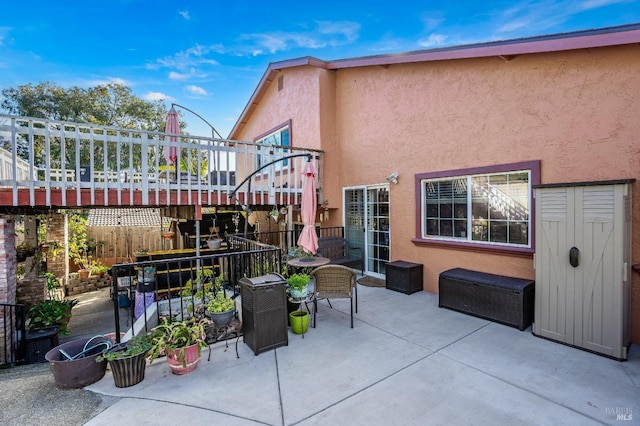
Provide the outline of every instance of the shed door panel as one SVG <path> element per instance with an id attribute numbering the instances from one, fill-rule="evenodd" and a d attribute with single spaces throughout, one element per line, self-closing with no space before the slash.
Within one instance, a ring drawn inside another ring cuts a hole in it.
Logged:
<path id="1" fill-rule="evenodd" d="M 536 231 L 538 235 L 535 262 L 536 274 L 535 313 L 534 332 L 539 335 L 573 345 L 573 333 L 572 329 L 573 315 L 572 306 L 567 299 L 569 286 L 573 285 L 571 273 L 567 268 L 566 255 L 568 241 L 573 241 L 573 227 L 569 218 L 569 214 L 573 215 L 573 210 L 569 208 L 573 203 L 572 194 L 565 188 L 543 190 L 536 198 L 536 211 L 538 212 L 536 222 Z"/>
<path id="2" fill-rule="evenodd" d="M 622 242 L 625 234 L 625 187 L 621 185 L 602 185 L 559 188 L 544 188 L 536 192 L 536 208 L 538 215 L 536 222 L 536 298 L 534 332 L 539 335 L 615 357 L 621 357 L 620 337 L 623 326 L 620 302 L 624 281 L 625 255 Z M 574 268 L 569 264 L 569 252 L 573 246 L 579 249 L 579 265 Z"/>
<path id="3" fill-rule="evenodd" d="M 619 339 L 614 331 L 620 325 L 616 319 L 619 315 L 614 299 L 616 282 L 621 257 L 619 252 L 616 257 L 616 241 L 614 233 L 614 225 L 615 213 L 614 186 L 576 187 L 576 201 L 583 205 L 576 209 L 576 237 L 580 237 L 579 247 L 581 251 L 581 264 L 576 270 L 576 296 L 574 344 L 592 350 L 609 355 L 613 355 L 613 348 Z"/>

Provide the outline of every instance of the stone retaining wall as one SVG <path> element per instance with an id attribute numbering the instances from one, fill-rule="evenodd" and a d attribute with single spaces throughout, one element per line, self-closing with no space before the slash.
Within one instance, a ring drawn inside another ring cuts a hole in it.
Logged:
<path id="1" fill-rule="evenodd" d="M 105 274 L 105 275 L 101 277 L 97 276 L 92 276 L 88 278 L 84 279 L 76 278 L 70 278 L 66 287 L 67 296 L 72 296 L 95 290 L 101 289 L 110 286 L 111 284 L 109 276 Z"/>

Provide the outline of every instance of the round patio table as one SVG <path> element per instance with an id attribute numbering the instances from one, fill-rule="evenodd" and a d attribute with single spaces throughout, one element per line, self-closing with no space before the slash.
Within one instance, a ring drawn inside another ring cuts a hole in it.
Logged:
<path id="1" fill-rule="evenodd" d="M 323 257 L 296 257 L 298 258 L 293 258 L 287 261 L 287 264 L 295 268 L 313 268 L 325 265 L 330 263 L 330 259 Z"/>

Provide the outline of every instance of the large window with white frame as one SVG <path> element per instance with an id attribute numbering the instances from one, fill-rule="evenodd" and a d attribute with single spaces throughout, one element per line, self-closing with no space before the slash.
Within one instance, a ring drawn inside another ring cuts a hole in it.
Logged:
<path id="1" fill-rule="evenodd" d="M 531 204 L 532 184 L 539 183 L 539 162 L 532 162 L 457 171 L 418 175 L 421 195 L 420 206 L 421 217 L 420 238 L 424 240 L 433 240 L 528 248 L 532 247 L 531 234 L 532 225 Z M 514 169 L 514 166 L 530 166 L 531 168 Z"/>
<path id="2" fill-rule="evenodd" d="M 256 166 L 259 168 L 275 158 L 273 154 L 277 153 L 277 157 L 280 157 L 288 155 L 288 148 L 291 144 L 290 137 L 290 124 L 288 123 L 277 129 L 255 139 L 255 142 L 267 145 L 271 145 L 275 148 L 259 148 L 259 150 L 269 150 L 266 154 L 257 156 L 257 162 Z M 280 169 L 288 167 L 289 163 L 289 159 L 287 159 L 275 164 L 276 169 Z"/>

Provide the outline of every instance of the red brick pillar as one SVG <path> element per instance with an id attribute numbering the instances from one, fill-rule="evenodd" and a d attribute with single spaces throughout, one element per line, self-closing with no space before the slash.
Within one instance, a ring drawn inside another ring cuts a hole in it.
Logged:
<path id="1" fill-rule="evenodd" d="M 15 220 L 13 216 L 0 216 L 0 303 L 15 304 L 16 296 L 16 259 L 15 236 Z"/>
<path id="2" fill-rule="evenodd" d="M 47 217 L 47 241 L 57 241 L 61 247 L 66 247 L 67 242 L 65 238 L 66 223 L 65 223 L 65 214 L 55 213 Z M 56 278 L 62 278 L 65 283 L 68 270 L 68 264 L 67 249 L 63 250 L 59 250 L 55 257 L 51 254 L 47 253 L 47 271 L 53 273 Z"/>
<path id="3" fill-rule="evenodd" d="M 0 216 L 0 303 L 9 304 L 15 304 L 16 294 L 16 261 L 15 238 L 15 220 L 13 216 Z M 5 313 L 3 308 L 0 312 L 0 364 L 11 362 L 11 358 L 4 358 L 13 351 L 5 347 L 5 342 L 12 342 L 11 336 L 7 333 L 13 333 L 12 326 L 15 319 L 11 318 L 6 318 L 8 321 L 5 323 Z"/>

